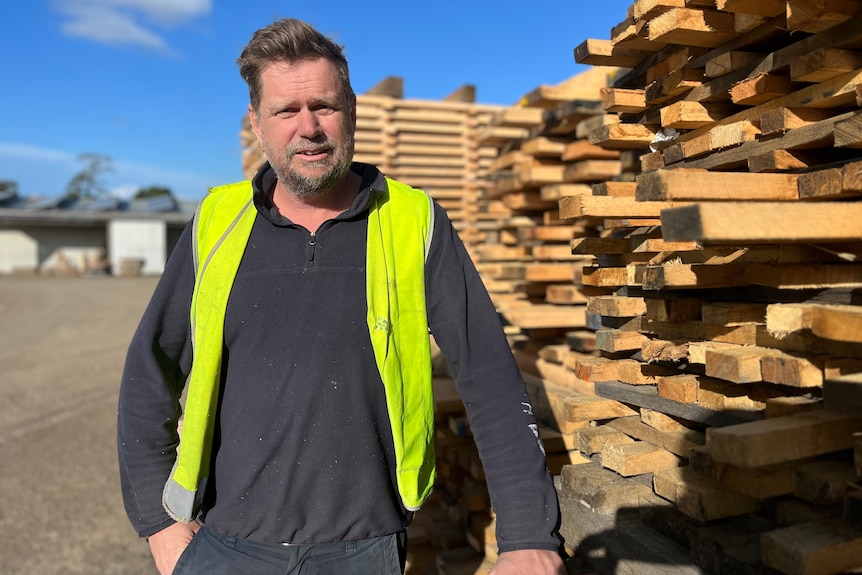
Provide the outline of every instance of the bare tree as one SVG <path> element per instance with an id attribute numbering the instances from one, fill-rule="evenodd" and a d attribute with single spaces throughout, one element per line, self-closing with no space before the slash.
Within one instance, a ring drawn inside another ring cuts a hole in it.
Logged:
<path id="1" fill-rule="evenodd" d="M 107 190 L 102 183 L 102 178 L 105 173 L 113 172 L 113 165 L 110 157 L 102 154 L 88 153 L 83 153 L 78 156 L 79 161 L 84 162 L 86 166 L 71 178 L 67 185 L 65 196 L 71 198 L 88 198 L 101 197 L 107 194 Z"/>

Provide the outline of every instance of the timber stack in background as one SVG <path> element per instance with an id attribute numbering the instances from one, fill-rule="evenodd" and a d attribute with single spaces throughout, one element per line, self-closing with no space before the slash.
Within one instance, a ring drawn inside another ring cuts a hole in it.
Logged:
<path id="1" fill-rule="evenodd" d="M 595 400 L 614 402 L 614 416 L 589 417 L 592 427 L 576 432 L 579 448 L 593 462 L 563 468 L 560 485 L 566 542 L 592 561 L 603 573 L 630 563 L 638 573 L 779 573 L 813 575 L 845 572 L 862 567 L 862 306 L 862 201 L 862 111 L 862 2 L 817 0 L 637 0 L 607 40 L 586 40 L 574 50 L 577 63 L 628 68 L 600 91 L 606 121 L 588 135 L 591 143 L 610 150 L 641 150 L 639 174 L 633 180 L 594 185 L 590 193 L 560 199 L 561 219 L 618 218 L 622 209 L 643 220 L 639 226 L 604 225 L 600 235 L 573 239 L 574 253 L 594 255 L 596 263 L 583 271 L 583 285 L 611 290 L 587 301 L 588 323 L 595 325 L 597 356 L 571 362 L 577 377 L 594 383 Z M 582 420 L 574 408 L 567 418 Z"/>

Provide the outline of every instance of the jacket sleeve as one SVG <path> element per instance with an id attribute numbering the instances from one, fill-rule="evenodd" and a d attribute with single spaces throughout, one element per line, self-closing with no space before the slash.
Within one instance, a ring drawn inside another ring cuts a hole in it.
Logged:
<path id="1" fill-rule="evenodd" d="M 162 507 L 162 490 L 174 463 L 179 442 L 177 427 L 181 412 L 180 399 L 191 364 L 191 341 L 189 319 L 190 304 L 194 285 L 194 267 L 192 254 L 191 225 L 187 226 L 168 261 L 165 269 L 130 343 L 120 386 L 118 406 L 118 448 L 120 479 L 125 508 L 131 523 L 140 536 L 146 537 L 174 523 Z"/>
<path id="2" fill-rule="evenodd" d="M 497 517 L 497 540 L 500 552 L 522 549 L 558 550 L 561 544 L 557 534 L 560 513 L 557 496 L 546 462 L 526 388 L 502 328 L 501 321 L 474 265 L 443 209 L 435 203 L 435 228 L 426 266 L 426 288 L 429 325 L 436 342 L 445 356 L 460 396 L 464 404 L 472 433 L 480 455 L 492 504 Z"/>

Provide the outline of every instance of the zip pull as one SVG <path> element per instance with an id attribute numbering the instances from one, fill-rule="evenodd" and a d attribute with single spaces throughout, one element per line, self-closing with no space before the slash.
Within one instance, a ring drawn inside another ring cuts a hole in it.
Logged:
<path id="1" fill-rule="evenodd" d="M 313 231 L 309 236 L 308 246 L 307 253 L 307 261 L 311 262 L 314 260 L 315 248 L 317 241 L 316 235 Z"/>

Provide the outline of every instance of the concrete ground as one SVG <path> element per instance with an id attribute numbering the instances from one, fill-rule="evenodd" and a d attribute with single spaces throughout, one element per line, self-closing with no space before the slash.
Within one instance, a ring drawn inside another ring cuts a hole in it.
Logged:
<path id="1" fill-rule="evenodd" d="M 116 453 L 115 427 L 117 394 L 126 348 L 158 279 L 148 278 L 72 277 L 68 278 L 0 277 L 0 573 L 7 575 L 99 575 L 150 575 L 156 573 L 145 542 L 138 537 L 126 519 L 120 495 Z"/>

